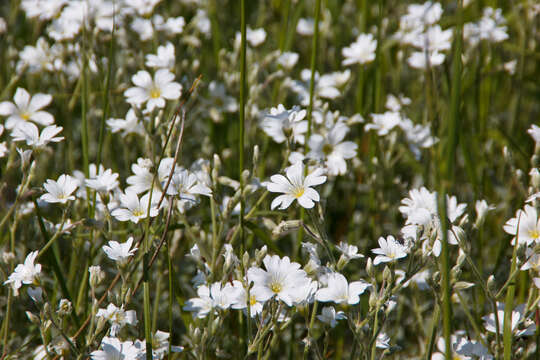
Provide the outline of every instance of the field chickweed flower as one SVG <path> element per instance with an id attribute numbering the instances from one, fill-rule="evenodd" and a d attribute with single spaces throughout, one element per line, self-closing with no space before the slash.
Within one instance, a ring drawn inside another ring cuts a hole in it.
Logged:
<path id="1" fill-rule="evenodd" d="M 130 325 L 135 326 L 138 321 L 136 315 L 136 311 L 132 310 L 124 311 L 123 306 L 119 308 L 110 302 L 106 309 L 99 309 L 95 316 L 105 319 L 111 323 L 110 334 L 111 336 L 115 336 L 121 328 L 126 325 Z"/>
<path id="2" fill-rule="evenodd" d="M 530 336 L 534 334 L 536 327 L 532 322 L 525 321 L 525 311 L 526 305 L 522 303 L 512 310 L 511 315 L 511 328 L 512 332 L 515 337 Z M 497 333 L 496 319 L 495 315 L 492 313 L 483 317 L 485 329 L 492 333 Z M 499 324 L 498 329 L 500 334 L 503 334 L 504 326 L 504 321 L 505 303 L 497 303 L 497 316 Z M 520 330 L 520 325 L 525 325 L 521 328 Z"/>
<path id="3" fill-rule="evenodd" d="M 41 264 L 34 264 L 39 251 L 35 251 L 28 254 L 23 264 L 18 264 L 14 271 L 4 283 L 4 285 L 10 285 L 12 289 L 15 296 L 19 295 L 18 294 L 18 289 L 24 284 L 32 284 L 39 275 L 41 271 Z"/>
<path id="4" fill-rule="evenodd" d="M 348 47 L 344 47 L 342 50 L 342 55 L 344 56 L 344 60 L 342 61 L 342 65 L 346 66 L 358 63 L 359 64 L 363 64 L 371 62 L 375 59 L 375 54 L 377 46 L 377 40 L 374 39 L 372 34 L 360 34 L 355 41 Z"/>
<path id="5" fill-rule="evenodd" d="M 406 257 L 408 253 L 408 248 L 404 245 L 400 244 L 393 236 L 389 235 L 386 240 L 381 236 L 378 241 L 380 248 L 374 249 L 373 248 L 372 252 L 377 255 L 374 260 L 373 264 L 376 265 L 386 262 L 392 262 L 398 259 Z"/>
<path id="6" fill-rule="evenodd" d="M 329 325 L 333 328 L 337 325 L 338 320 L 346 319 L 347 318 L 346 314 L 342 311 L 340 311 L 336 312 L 335 308 L 331 306 L 327 306 L 329 307 L 323 307 L 322 311 L 320 315 L 317 315 L 317 317 L 320 321 Z"/>
<path id="7" fill-rule="evenodd" d="M 306 285 L 309 281 L 304 270 L 300 270 L 300 264 L 291 261 L 287 256 L 280 258 L 276 255 L 273 256 L 267 255 L 263 260 L 266 270 L 256 267 L 251 267 L 248 271 L 247 277 L 250 283 L 253 282 L 253 286 L 250 293 L 263 302 L 269 300 L 275 296 L 277 300 L 280 300 L 289 306 L 292 306 L 299 289 Z"/>
<path id="8" fill-rule="evenodd" d="M 323 170 L 318 168 L 306 176 L 304 176 L 304 167 L 302 163 L 298 162 L 286 169 L 286 177 L 279 174 L 271 176 L 271 181 L 267 185 L 268 191 L 273 192 L 284 193 L 284 195 L 280 195 L 273 200 L 271 206 L 271 210 L 278 208 L 282 210 L 287 209 L 295 199 L 301 206 L 308 209 L 313 208 L 314 202 L 318 202 L 320 199 L 318 192 L 311 187 L 322 184 L 326 181 L 326 176 L 323 176 Z"/>
<path id="9" fill-rule="evenodd" d="M 316 293 L 315 298 L 317 301 L 326 302 L 333 302 L 338 304 L 345 303 L 351 305 L 357 304 L 360 300 L 359 295 L 363 294 L 365 290 L 371 287 L 372 285 L 362 280 L 348 283 L 344 275 L 337 273 L 331 273 L 326 276 L 327 287 L 319 289 Z"/>
<path id="10" fill-rule="evenodd" d="M 122 207 L 112 210 L 111 215 L 120 221 L 130 221 L 137 223 L 142 219 L 148 218 L 146 216 L 154 217 L 158 215 L 159 210 L 156 206 L 159 199 L 159 194 L 155 193 L 153 195 L 149 210 L 148 211 L 150 193 L 144 195 L 139 199 L 138 195 L 132 191 L 126 190 L 125 194 L 120 194 L 119 199 Z"/>
<path id="11" fill-rule="evenodd" d="M 507 221 L 504 227 L 504 231 L 511 235 L 515 236 L 513 241 L 517 240 L 519 244 L 525 244 L 530 245 L 534 243 L 540 243 L 540 220 L 538 216 L 536 208 L 530 205 L 525 205 L 524 210 L 518 210 L 515 217 Z"/>
<path id="12" fill-rule="evenodd" d="M 160 69 L 156 71 L 153 79 L 147 71 L 142 70 L 138 72 L 131 78 L 136 87 L 128 88 L 124 93 L 127 99 L 127 102 L 135 106 L 139 106 L 146 102 L 146 109 L 149 113 L 156 108 L 165 108 L 165 99 L 170 100 L 177 100 L 181 95 L 182 86 L 178 83 L 174 82 L 174 75 L 168 69 Z"/>
<path id="13" fill-rule="evenodd" d="M 306 114 L 306 110 L 302 110 L 298 107 L 294 107 L 288 111 L 281 103 L 277 107 L 270 108 L 270 113 L 265 115 L 263 121 L 261 122 L 261 126 L 265 133 L 278 143 L 282 143 L 288 139 L 293 140 L 300 144 L 304 144 L 304 135 L 307 131 L 307 120 L 304 120 Z"/>
<path id="14" fill-rule="evenodd" d="M 109 241 L 108 244 L 103 246 L 103 250 L 109 258 L 117 262 L 121 265 L 125 264 L 130 256 L 134 255 L 137 249 L 138 248 L 131 248 L 133 243 L 133 237 L 129 237 L 127 241 L 123 243 L 119 243 L 115 241 Z"/>
<path id="15" fill-rule="evenodd" d="M 101 350 L 93 351 L 90 355 L 92 360 L 106 360 L 115 359 L 134 360 L 138 359 L 142 352 L 134 345 L 132 341 L 127 341 L 121 342 L 118 338 L 114 337 L 104 337 L 101 342 Z"/>
<path id="16" fill-rule="evenodd" d="M 50 142 L 59 142 L 65 138 L 62 136 L 57 137 L 56 135 L 60 133 L 64 129 L 55 125 L 47 126 L 39 133 L 38 127 L 34 124 L 29 122 L 25 122 L 23 123 L 19 123 L 12 131 L 11 135 L 14 141 L 25 141 L 27 145 L 33 148 L 43 148 Z"/>
<path id="17" fill-rule="evenodd" d="M 0 347 L 1 358 L 125 360 L 195 358 L 328 358 L 473 359 L 534 358 L 539 349 L 534 333 L 540 279 L 540 131 L 537 94 L 540 5 L 537 0 L 514 1 L 513 6 L 489 7 L 486 1 L 424 1 L 420 2 L 314 1 L 249 1 L 245 8 L 236 1 L 178 0 L 0 0 L 0 213 Z M 486 306 L 476 294 L 487 287 L 499 300 L 506 297 L 512 319 L 503 333 L 503 305 Z M 431 331 L 419 317 L 429 320 L 438 303 L 448 298 L 438 316 L 453 332 Z M 442 257 L 443 239 L 450 247 Z"/>
<path id="18" fill-rule="evenodd" d="M 75 200 L 75 196 L 71 194 L 77 189 L 78 185 L 77 180 L 69 175 L 64 174 L 59 177 L 57 181 L 51 180 L 53 179 L 48 179 L 46 183 L 43 184 L 43 186 L 47 192 L 40 197 L 40 199 L 49 203 L 60 203 L 64 204 L 71 200 Z"/>
<path id="19" fill-rule="evenodd" d="M 342 123 L 337 123 L 331 128 L 325 136 L 319 134 L 315 134 L 311 136 L 308 142 L 310 151 L 306 156 L 318 160 L 324 160 L 325 164 L 328 169 L 328 174 L 333 176 L 346 174 L 347 164 L 345 160 L 353 158 L 356 156 L 357 144 L 351 141 L 343 141 L 349 130 L 348 126 Z"/>
<path id="20" fill-rule="evenodd" d="M 40 125 L 46 126 L 54 124 L 54 118 L 50 113 L 41 110 L 52 102 L 52 96 L 47 94 L 36 94 L 31 97 L 29 93 L 23 88 L 17 88 L 12 102 L 6 101 L 0 103 L 0 115 L 8 117 L 4 126 L 8 129 L 13 129 L 20 123 L 28 121 L 32 121 Z"/>
<path id="21" fill-rule="evenodd" d="M 86 186 L 99 192 L 106 193 L 112 191 L 118 187 L 118 180 L 119 174 L 113 173 L 111 169 L 108 169 L 98 174 L 96 177 L 89 179 L 85 180 Z"/>

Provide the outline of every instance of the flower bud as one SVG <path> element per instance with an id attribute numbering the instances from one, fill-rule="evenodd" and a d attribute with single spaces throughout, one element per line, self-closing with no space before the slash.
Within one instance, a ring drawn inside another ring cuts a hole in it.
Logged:
<path id="1" fill-rule="evenodd" d="M 249 268 L 249 264 L 250 258 L 248 251 L 244 252 L 242 259 L 242 263 L 245 269 Z"/>
<path id="2" fill-rule="evenodd" d="M 536 189 L 538 189 L 540 186 L 540 172 L 538 168 L 533 168 L 529 173 L 529 174 L 531 178 L 531 185 Z"/>
<path id="3" fill-rule="evenodd" d="M 495 293 L 496 293 L 497 289 L 496 288 L 496 284 L 495 277 L 492 275 L 490 275 L 487 280 L 487 286 L 490 292 Z"/>
<path id="4" fill-rule="evenodd" d="M 389 267 L 387 266 L 386 265 L 383 271 L 383 278 L 387 283 L 391 283 L 392 281 L 392 273 Z"/>
<path id="5" fill-rule="evenodd" d="M 373 259 L 369 258 L 368 257 L 366 267 L 366 271 L 368 275 L 368 276 L 372 278 L 375 277 L 374 269 L 373 265 L 372 260 Z"/>
<path id="6" fill-rule="evenodd" d="M 38 325 L 40 322 L 39 317 L 29 311 L 27 311 L 25 312 L 28 319 L 34 324 Z"/>
<path id="7" fill-rule="evenodd" d="M 90 266 L 88 270 L 90 274 L 89 277 L 90 287 L 94 288 L 98 285 L 103 281 L 105 277 L 105 273 L 101 270 L 100 266 Z"/>

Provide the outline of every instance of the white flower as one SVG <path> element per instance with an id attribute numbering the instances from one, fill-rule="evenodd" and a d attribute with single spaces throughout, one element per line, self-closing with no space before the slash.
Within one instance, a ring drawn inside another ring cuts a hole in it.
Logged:
<path id="1" fill-rule="evenodd" d="M 130 256 L 134 255 L 137 249 L 138 248 L 131 248 L 133 243 L 133 237 L 129 237 L 127 241 L 123 243 L 119 243 L 116 241 L 109 241 L 108 244 L 103 246 L 102 248 L 109 258 L 116 261 L 120 264 L 125 264 Z"/>
<path id="2" fill-rule="evenodd" d="M 493 205 L 489 205 L 486 200 L 477 200 L 475 204 L 475 208 L 477 215 L 477 219 L 475 225 L 477 227 L 483 223 L 488 212 L 493 210 L 497 208 Z"/>
<path id="3" fill-rule="evenodd" d="M 317 317 L 320 321 L 329 325 L 333 328 L 337 325 L 337 321 L 340 320 L 345 319 L 347 318 L 346 314 L 342 311 L 340 311 L 336 312 L 334 307 L 330 306 L 326 307 L 323 307 L 322 312 L 319 316 L 318 314 Z"/>
<path id="4" fill-rule="evenodd" d="M 364 64 L 373 61 L 375 58 L 375 54 L 377 46 L 377 40 L 374 39 L 372 34 L 360 34 L 355 41 L 348 47 L 344 47 L 342 50 L 342 55 L 346 58 L 342 61 L 342 65 L 346 66 L 358 63 L 359 64 Z"/>
<path id="5" fill-rule="evenodd" d="M 173 44 L 168 42 L 163 46 L 159 46 L 157 49 L 157 55 L 151 54 L 146 55 L 146 66 L 153 68 L 157 68 L 172 69 L 174 68 L 176 58 L 175 53 L 175 48 Z"/>
<path id="6" fill-rule="evenodd" d="M 43 184 L 43 186 L 47 192 L 40 197 L 40 199 L 49 203 L 60 203 L 64 204 L 71 200 L 75 200 L 75 196 L 71 195 L 77 189 L 77 180 L 69 175 L 61 174 L 57 181 L 51 179 L 47 179 L 47 182 Z"/>
<path id="7" fill-rule="evenodd" d="M 127 221 L 129 220 L 135 223 L 139 223 L 139 220 L 147 218 L 147 216 L 153 217 L 157 216 L 159 211 L 156 206 L 159 199 L 159 194 L 154 193 L 152 197 L 152 202 L 150 205 L 150 209 L 148 212 L 149 199 L 150 193 L 146 194 L 139 199 L 137 194 L 132 191 L 126 190 L 125 194 L 120 194 L 121 207 L 112 211 L 111 215 L 120 221 Z"/>
<path id="8" fill-rule="evenodd" d="M 418 69 L 425 69 L 429 66 L 432 67 L 441 65 L 445 59 L 445 54 L 440 53 L 436 52 L 429 53 L 426 58 L 426 53 L 421 51 L 416 51 L 411 54 L 407 61 L 409 65 L 413 68 Z"/>
<path id="9" fill-rule="evenodd" d="M 349 130 L 348 126 L 341 122 L 339 122 L 332 127 L 325 136 L 319 134 L 315 134 L 311 136 L 308 142 L 310 151 L 307 155 L 308 157 L 319 160 L 324 160 L 328 171 L 329 175 L 342 175 L 346 173 L 347 168 L 346 159 L 350 159 L 356 156 L 357 144 L 351 141 L 343 141 L 344 138 Z"/>
<path id="10" fill-rule="evenodd" d="M 320 199 L 318 192 L 310 186 L 320 185 L 326 181 L 326 176 L 322 175 L 323 169 L 316 169 L 306 176 L 304 176 L 304 168 L 303 164 L 299 162 L 294 164 L 285 170 L 287 177 L 279 174 L 271 176 L 271 181 L 267 185 L 268 191 L 273 192 L 284 193 L 284 195 L 280 195 L 273 200 L 271 204 L 271 209 L 279 208 L 283 210 L 288 208 L 292 202 L 296 199 L 301 206 L 308 209 L 313 208 L 314 202 L 318 202 Z"/>
<path id="11" fill-rule="evenodd" d="M 289 138 L 300 144 L 304 144 L 304 135 L 307 131 L 307 120 L 304 120 L 306 114 L 306 110 L 300 110 L 300 108 L 296 106 L 289 110 L 285 109 L 284 105 L 280 104 L 278 106 L 270 109 L 270 113 L 265 115 L 261 123 L 261 126 L 265 133 L 278 143 L 282 143 Z"/>
<path id="12" fill-rule="evenodd" d="M 409 147 L 417 159 L 420 159 L 420 148 L 428 148 L 432 146 L 438 142 L 438 138 L 433 136 L 431 133 L 430 127 L 426 125 L 414 124 L 410 119 L 406 118 L 402 118 L 401 122 L 398 124 L 404 132 L 406 139 L 409 143 Z"/>
<path id="13" fill-rule="evenodd" d="M 234 280 L 232 287 L 236 289 L 233 295 L 232 301 L 231 308 L 236 309 L 243 309 L 247 315 L 248 300 L 247 291 L 239 280 Z M 251 317 L 254 317 L 262 312 L 263 308 L 263 304 L 265 300 L 260 294 L 254 293 L 251 290 L 249 300 L 250 313 Z"/>
<path id="14" fill-rule="evenodd" d="M 349 245 L 348 243 L 344 242 L 340 242 L 337 248 L 345 257 L 347 260 L 354 259 L 362 258 L 365 256 L 363 255 L 358 253 L 358 247 L 353 245 Z"/>
<path id="15" fill-rule="evenodd" d="M 388 349 L 391 347 L 389 343 L 390 342 L 390 338 L 386 333 L 382 332 L 380 332 L 376 340 L 376 347 L 382 349 Z"/>
<path id="16" fill-rule="evenodd" d="M 266 301 L 276 296 L 276 299 L 282 301 L 289 306 L 292 306 L 297 296 L 297 291 L 311 281 L 306 276 L 306 272 L 300 269 L 300 264 L 293 262 L 286 256 L 281 259 L 277 255 L 271 256 L 267 255 L 263 260 L 266 270 L 255 267 L 249 268 L 247 277 L 250 283 L 253 282 L 254 284 L 250 292 L 252 294 L 261 301 Z"/>
<path id="17" fill-rule="evenodd" d="M 158 330 L 152 337 L 152 351 L 153 359 L 162 359 L 168 354 L 169 346 L 169 333 Z M 139 359 L 144 359 L 146 355 L 146 342 L 138 340 L 135 341 L 135 346 L 139 348 L 141 352 Z M 171 352 L 177 353 L 182 352 L 184 348 L 181 346 L 171 346 Z"/>
<path id="18" fill-rule="evenodd" d="M 511 314 L 511 330 L 515 337 L 525 336 L 529 336 L 534 334 L 536 328 L 534 324 L 535 323 L 529 324 L 525 318 L 525 304 L 521 304 L 514 309 Z M 497 303 L 498 329 L 500 334 L 503 334 L 504 326 L 504 321 L 505 303 Z M 493 313 L 481 318 L 485 321 L 484 326 L 487 331 L 494 333 L 497 331 L 495 316 Z M 523 321 L 525 329 L 519 329 L 519 326 Z"/>
<path id="19" fill-rule="evenodd" d="M 140 355 L 140 350 L 130 341 L 121 342 L 118 338 L 114 337 L 103 337 L 101 344 L 101 350 L 93 351 L 90 355 L 92 360 L 137 360 Z"/>
<path id="20" fill-rule="evenodd" d="M 0 115 L 4 116 L 8 116 L 5 125 L 7 129 L 13 129 L 17 124 L 28 121 L 32 121 L 40 125 L 46 126 L 54 123 L 54 118 L 50 113 L 41 110 L 52 102 L 52 95 L 38 93 L 31 97 L 29 93 L 23 88 L 17 88 L 12 102 L 6 101 L 0 103 Z"/>
<path id="21" fill-rule="evenodd" d="M 252 47 L 256 47 L 262 44 L 266 39 L 267 34 L 264 28 L 252 29 L 249 27 L 247 27 L 246 32 L 246 39 Z M 241 35 L 239 31 L 236 34 L 236 39 L 235 39 L 237 44 L 240 44 L 241 39 Z"/>
<path id="22" fill-rule="evenodd" d="M 281 54 L 277 60 L 277 63 L 283 67 L 284 68 L 289 70 L 293 68 L 296 64 L 297 63 L 299 58 L 299 54 L 294 52 L 285 52 Z"/>
<path id="23" fill-rule="evenodd" d="M 11 286 L 15 296 L 19 295 L 18 294 L 18 289 L 24 284 L 32 284 L 39 275 L 41 271 L 41 264 L 34 264 L 39 252 L 35 251 L 28 254 L 23 264 L 18 264 L 12 273 L 4 283 L 4 285 L 11 284 Z"/>
<path id="24" fill-rule="evenodd" d="M 430 27 L 423 33 L 416 37 L 413 41 L 412 45 L 420 49 L 423 53 L 428 52 L 426 53 L 430 54 L 451 49 L 452 37 L 453 33 L 452 29 L 448 29 L 443 31 L 439 25 L 435 25 Z"/>
<path id="25" fill-rule="evenodd" d="M 28 122 L 24 122 L 18 124 L 13 130 L 11 134 L 14 141 L 25 141 L 27 145 L 36 148 L 42 148 L 46 146 L 49 142 L 59 142 L 65 138 L 61 136 L 57 137 L 56 135 L 60 133 L 64 129 L 55 125 L 48 126 L 43 129 L 40 134 L 36 125 L 32 123 Z"/>
<path id="26" fill-rule="evenodd" d="M 314 32 L 315 24 L 314 19 L 312 18 L 300 18 L 298 21 L 296 29 L 297 33 L 304 36 L 312 36 Z"/>
<path id="27" fill-rule="evenodd" d="M 93 189 L 97 191 L 106 193 L 115 189 L 119 185 L 118 180 L 119 173 L 112 173 L 112 169 L 108 169 L 104 171 L 99 173 L 96 177 L 89 179 L 85 180 L 86 186 Z"/>
<path id="28" fill-rule="evenodd" d="M 185 169 L 175 169 L 175 173 L 173 175 L 166 193 L 169 195 L 177 195 L 180 200 L 177 207 L 183 212 L 191 207 L 192 205 L 197 203 L 197 199 L 196 195 L 202 195 L 210 197 L 212 196 L 212 190 L 198 180 L 197 176 Z"/>
<path id="29" fill-rule="evenodd" d="M 223 288 L 220 282 L 217 282 L 210 285 L 210 288 L 206 285 L 202 285 L 196 290 L 199 297 L 188 300 L 182 310 L 192 311 L 194 317 L 200 318 L 204 318 L 212 311 L 216 308 L 224 310 L 228 309 L 232 305 L 236 303 L 239 297 L 240 289 L 237 283 L 235 287 L 228 282 Z"/>
<path id="30" fill-rule="evenodd" d="M 530 245 L 534 243 L 540 243 L 540 220 L 538 216 L 536 208 L 530 205 L 525 205 L 524 210 L 518 210 L 515 217 L 507 221 L 503 228 L 505 232 L 515 236 L 513 241 L 517 240 L 519 244 L 525 244 Z"/>
<path id="31" fill-rule="evenodd" d="M 531 269 L 532 269 L 538 273 L 540 273 L 540 254 L 536 253 L 535 252 L 533 248 L 532 250 L 529 246 L 526 250 L 526 257 L 527 261 L 522 265 L 521 270 L 524 271 Z"/>
<path id="32" fill-rule="evenodd" d="M 339 273 L 336 272 L 326 275 L 326 279 L 327 287 L 319 289 L 316 293 L 315 298 L 317 301 L 324 302 L 334 302 L 338 304 L 345 303 L 351 305 L 357 304 L 360 300 L 359 295 L 363 294 L 371 285 L 363 280 L 353 282 L 348 284 L 346 277 Z"/>
<path id="33" fill-rule="evenodd" d="M 377 255 L 374 260 L 373 264 L 377 265 L 383 262 L 391 262 L 396 260 L 407 256 L 408 250 L 406 246 L 399 243 L 393 236 L 389 235 L 386 240 L 382 237 L 379 238 L 378 241 L 380 248 L 374 249 L 371 251 Z"/>
<path id="34" fill-rule="evenodd" d="M 111 323 L 110 335 L 115 336 L 119 330 L 127 324 L 134 326 L 136 325 L 138 321 L 136 315 L 136 311 L 132 310 L 124 311 L 123 306 L 119 308 L 112 303 L 110 303 L 106 309 L 99 309 L 95 317 L 100 317 L 105 319 Z"/>
<path id="35" fill-rule="evenodd" d="M 151 111 L 156 107 L 161 108 L 165 108 L 165 99 L 170 100 L 177 100 L 181 95 L 182 86 L 178 83 L 174 82 L 174 75 L 168 69 L 160 69 L 156 71 L 153 80 L 148 72 L 141 70 L 131 78 L 136 87 L 131 87 L 124 92 L 128 103 L 139 106 L 146 102 L 146 110 Z"/>
<path id="36" fill-rule="evenodd" d="M 144 134 L 144 127 L 140 122 L 133 108 L 131 108 L 127 113 L 125 119 L 111 118 L 106 121 L 107 125 L 111 128 L 112 133 L 122 132 L 122 136 L 128 135 L 132 133 L 137 134 Z"/>
<path id="37" fill-rule="evenodd" d="M 129 6 L 130 7 L 137 12 L 140 16 L 144 16 L 152 14 L 154 7 L 162 0 L 125 0 L 125 5 Z"/>
<path id="38" fill-rule="evenodd" d="M 372 129 L 376 130 L 378 135 L 381 136 L 387 135 L 392 129 L 400 124 L 401 120 L 401 115 L 397 112 L 388 111 L 382 114 L 371 114 L 374 123 L 365 124 L 365 130 L 368 131 Z"/>
<path id="39" fill-rule="evenodd" d="M 182 16 L 176 17 L 169 17 L 165 22 L 162 16 L 158 14 L 153 16 L 154 25 L 157 30 L 166 32 L 169 36 L 180 34 L 183 32 L 185 24 L 185 20 Z"/>

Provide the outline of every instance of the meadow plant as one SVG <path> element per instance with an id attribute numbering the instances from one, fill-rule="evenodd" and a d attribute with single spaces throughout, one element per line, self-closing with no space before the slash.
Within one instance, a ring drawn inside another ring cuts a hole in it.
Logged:
<path id="1" fill-rule="evenodd" d="M 539 49 L 540 5 L 534 1 L 368 1 L 274 0 L 270 1 L 164 0 L 13 0 L 0 4 L 0 359 L 428 359 L 540 359 L 540 74 Z"/>

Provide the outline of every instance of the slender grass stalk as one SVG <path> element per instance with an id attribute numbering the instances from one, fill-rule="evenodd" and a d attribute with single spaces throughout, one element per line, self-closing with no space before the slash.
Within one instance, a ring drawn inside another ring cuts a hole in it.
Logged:
<path id="1" fill-rule="evenodd" d="M 442 252 L 440 257 L 441 277 L 443 328 L 443 333 L 445 341 L 445 358 L 451 360 L 452 358 L 452 345 L 451 341 L 452 327 L 452 310 L 451 295 L 450 272 L 450 261 L 448 239 L 448 231 L 447 200 L 446 196 L 448 188 L 452 183 L 454 177 L 455 155 L 458 142 L 458 135 L 460 115 L 459 110 L 461 98 L 461 80 L 462 64 L 461 60 L 462 44 L 462 27 L 461 10 L 462 4 L 460 0 L 456 16 L 458 23 L 456 27 L 453 53 L 452 68 L 451 94 L 449 115 L 445 135 L 446 141 L 441 147 L 440 155 L 443 160 L 441 165 L 439 179 L 438 178 L 439 190 L 437 197 L 438 211 L 440 219 L 442 240 Z"/>
<path id="2" fill-rule="evenodd" d="M 512 330 L 512 312 L 514 304 L 515 290 L 516 286 L 514 282 L 511 282 L 506 291 L 503 326 L 503 356 L 504 360 L 510 360 L 512 357 L 512 340 L 513 335 Z M 517 255 L 518 243 L 519 229 L 521 217 L 518 218 L 516 235 L 514 249 L 512 257 L 511 268 L 510 273 L 513 274 L 517 269 Z M 497 313 L 497 310 L 494 312 Z"/>
<path id="3" fill-rule="evenodd" d="M 244 229 L 245 201 L 243 193 L 244 191 L 244 180 L 242 175 L 244 170 L 245 132 L 245 110 L 247 97 L 246 54 L 247 43 L 246 36 L 246 4 L 245 0 L 241 0 L 241 46 L 240 53 L 241 57 L 240 66 L 240 102 L 239 125 L 238 133 L 239 139 L 239 173 L 238 173 L 240 184 L 241 193 L 240 200 L 240 225 L 240 236 L 242 245 L 241 248 L 240 259 L 246 249 L 246 245 Z M 249 344 L 251 339 L 251 319 L 250 302 L 248 301 L 248 311 L 246 324 L 247 330 L 247 344 Z M 248 285 L 247 294 L 249 300 L 250 297 L 249 286 Z M 242 266 L 244 274 L 248 271 Z"/>
<path id="4" fill-rule="evenodd" d="M 427 346 L 425 360 L 431 360 L 434 347 L 437 330 L 440 318 L 440 308 L 438 304 L 436 302 L 435 307 L 433 314 L 431 329 L 431 333 Z"/>
<path id="5" fill-rule="evenodd" d="M 317 0 L 315 10 L 314 34 L 312 42 L 312 50 L 310 64 L 310 69 L 311 73 L 310 77 L 309 96 L 309 103 L 307 111 L 307 116 L 308 126 L 306 140 L 306 153 L 309 152 L 309 147 L 308 143 L 312 132 L 312 117 L 315 86 L 315 79 L 317 55 L 318 50 L 319 28 L 321 0 Z M 297 234 L 297 245 L 296 243 L 294 254 L 298 254 L 299 249 L 303 238 L 303 228 L 300 227 Z M 300 208 L 300 221 L 304 221 L 305 213 L 304 208 Z M 304 168 L 305 174 L 307 176 L 307 167 Z"/>
<path id="6" fill-rule="evenodd" d="M 114 62 L 116 46 L 115 45 L 115 23 L 114 0 L 113 3 L 113 25 L 109 47 L 108 67 L 105 82 L 105 87 L 103 93 L 103 111 L 100 123 L 98 142 L 98 148 L 96 162 L 97 165 L 101 164 L 102 155 L 106 120 L 109 115 L 109 111 L 110 103 L 109 103 L 111 84 L 111 79 Z M 95 196 L 94 199 L 95 202 Z"/>

